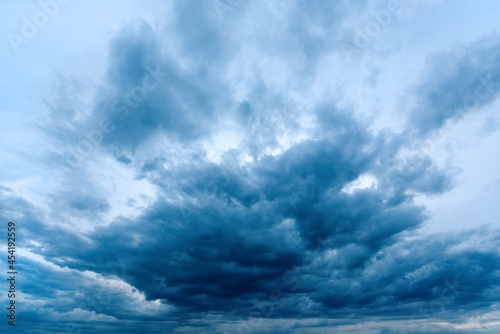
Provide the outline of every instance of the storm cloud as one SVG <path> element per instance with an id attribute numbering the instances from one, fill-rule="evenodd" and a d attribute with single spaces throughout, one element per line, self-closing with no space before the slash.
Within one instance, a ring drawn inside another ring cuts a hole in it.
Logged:
<path id="1" fill-rule="evenodd" d="M 401 59 L 404 48 L 395 42 L 397 27 L 407 27 L 429 10 L 439 10 L 444 4 L 401 2 L 402 11 L 388 23 L 381 20 L 386 2 L 257 2 L 217 0 L 213 2 L 184 1 L 159 4 L 156 10 L 127 15 L 124 22 L 88 27 L 99 36 L 99 64 L 89 75 L 83 70 L 65 73 L 63 68 L 52 71 L 43 95 L 33 97 L 38 109 L 26 125 L 33 133 L 30 144 L 17 153 L 5 150 L 5 156 L 15 156 L 25 167 L 0 179 L 0 218 L 19 224 L 20 326 L 25 333 L 172 332 L 201 333 L 402 333 L 471 333 L 482 327 L 495 331 L 498 325 L 500 234 L 499 225 L 473 219 L 467 228 L 438 232 L 425 230 L 440 217 L 427 207 L 427 201 L 450 194 L 464 182 L 460 159 L 442 158 L 455 150 L 445 137 L 481 117 L 494 117 L 500 83 L 498 32 L 478 30 L 478 35 L 454 46 L 425 50 L 417 66 Z M 340 47 L 347 37 L 374 23 L 384 28 L 372 41 L 372 46 L 358 50 L 357 65 L 345 60 Z M 110 15 L 122 5 L 112 4 L 105 6 Z M 127 1 L 128 10 L 139 10 L 135 1 Z M 403 81 L 395 91 L 394 77 Z M 418 38 L 410 34 L 406 38 L 418 44 Z M 341 90 L 334 84 L 347 82 Z"/>

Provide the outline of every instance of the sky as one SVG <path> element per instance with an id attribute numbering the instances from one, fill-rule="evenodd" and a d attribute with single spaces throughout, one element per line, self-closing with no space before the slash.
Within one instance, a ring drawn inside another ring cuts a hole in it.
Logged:
<path id="1" fill-rule="evenodd" d="M 1 254 L 0 275 L 1 332 L 10 333 L 464 333 L 500 333 L 500 181 L 499 158 L 500 125 L 500 5 L 497 1 L 431 0 L 274 0 L 180 0 L 62 0 L 18 1 L 0 0 L 0 196 Z M 16 326 L 8 324 L 9 291 L 7 222 L 16 223 Z"/>

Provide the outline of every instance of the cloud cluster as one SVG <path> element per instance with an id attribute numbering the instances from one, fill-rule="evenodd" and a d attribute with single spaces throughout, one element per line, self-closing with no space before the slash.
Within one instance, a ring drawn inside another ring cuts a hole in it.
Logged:
<path id="1" fill-rule="evenodd" d="M 41 209 L 10 189 L 1 187 L 0 218 L 22 222 L 26 258 L 20 268 L 26 282 L 21 288 L 26 303 L 24 314 L 28 326 L 42 322 L 48 331 L 85 332 L 116 331 L 125 324 L 131 328 L 119 331 L 242 332 L 278 333 L 327 331 L 337 328 L 348 331 L 360 320 L 367 322 L 366 333 L 419 332 L 412 325 L 425 320 L 427 332 L 457 332 L 475 310 L 495 311 L 500 294 L 498 269 L 500 232 L 493 228 L 479 228 L 460 233 L 425 235 L 418 232 L 430 214 L 414 200 L 418 196 L 438 196 L 454 187 L 455 171 L 441 168 L 432 157 L 414 148 L 463 115 L 493 102 L 498 90 L 498 44 L 487 39 L 434 57 L 410 92 L 417 105 L 408 111 L 407 124 L 401 133 L 386 130 L 375 133 L 366 119 L 328 95 L 305 104 L 297 93 L 315 79 L 324 55 L 337 52 L 334 33 L 353 5 L 345 3 L 304 2 L 246 3 L 232 7 L 230 18 L 221 19 L 208 2 L 182 1 L 171 5 L 175 14 L 163 33 L 142 20 L 127 25 L 110 43 L 105 83 L 97 88 L 87 111 L 79 110 L 87 85 L 76 79 L 58 78 L 53 101 L 47 102 L 48 114 L 37 125 L 53 148 L 44 164 L 55 168 L 60 184 L 49 192 L 50 209 Z M 136 210 L 133 215 L 119 214 L 106 221 L 115 204 L 103 187 L 108 169 L 130 173 L 134 182 L 146 182 L 154 187 L 154 197 L 141 193 L 124 201 Z M 75 226 L 80 220 L 93 221 L 92 227 L 82 231 Z M 137 206 L 139 198 L 148 205 Z"/>

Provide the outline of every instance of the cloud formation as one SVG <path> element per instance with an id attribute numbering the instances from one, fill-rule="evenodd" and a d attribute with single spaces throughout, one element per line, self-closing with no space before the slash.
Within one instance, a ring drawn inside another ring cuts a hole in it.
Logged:
<path id="1" fill-rule="evenodd" d="M 35 121 L 38 135 L 46 144 L 36 166 L 45 171 L 49 185 L 41 197 L 1 186 L 0 216 L 2 220 L 21 222 L 22 321 L 26 332 L 77 332 L 298 333 L 350 332 L 383 333 L 470 333 L 482 324 L 494 329 L 500 295 L 498 270 L 500 231 L 494 226 L 481 226 L 451 233 L 427 234 L 421 231 L 432 215 L 419 198 L 438 197 L 457 186 L 458 170 L 446 168 L 421 145 L 462 119 L 495 103 L 499 84 L 498 58 L 500 51 L 494 37 L 480 39 L 452 50 L 443 50 L 429 58 L 422 71 L 404 90 L 409 102 L 402 127 L 372 128 L 372 114 L 368 118 L 353 105 L 327 91 L 324 95 L 309 87 L 321 86 L 326 63 L 333 61 L 340 77 L 342 73 L 341 30 L 351 23 L 353 10 L 371 11 L 373 3 L 281 1 L 273 3 L 219 1 L 213 3 L 189 1 L 170 3 L 168 22 L 159 26 L 141 18 L 127 23 L 108 43 L 106 66 L 102 81 L 57 74 L 48 97 L 40 100 L 46 113 Z M 224 16 L 213 8 L 214 4 L 226 9 Z"/>

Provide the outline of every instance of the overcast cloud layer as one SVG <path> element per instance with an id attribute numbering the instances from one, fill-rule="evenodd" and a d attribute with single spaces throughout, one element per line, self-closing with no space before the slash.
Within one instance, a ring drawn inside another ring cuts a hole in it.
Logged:
<path id="1" fill-rule="evenodd" d="M 9 325 L 2 310 L 2 331 L 24 333 L 494 333 L 500 332 L 500 205 L 499 141 L 500 49 L 499 4 L 494 1 L 286 1 L 215 0 L 211 1 L 80 1 L 44 0 L 0 3 L 1 58 L 0 143 L 0 225 L 13 221 L 17 224 L 18 315 L 16 329 Z M 8 305 L 6 279 L 0 283 L 2 305 Z M 0 249 L 7 258 L 7 238 L 2 236 Z M 2 259 L 2 278 L 7 273 L 7 261 Z"/>

